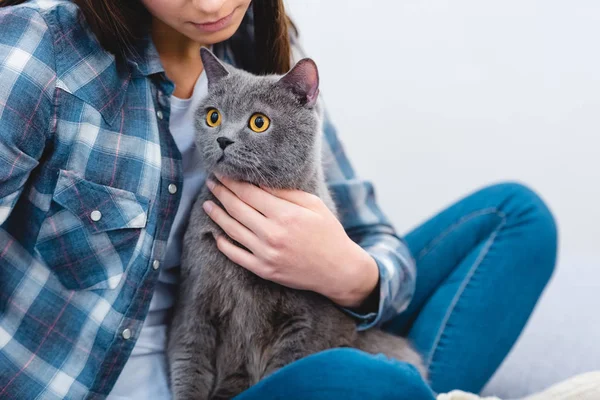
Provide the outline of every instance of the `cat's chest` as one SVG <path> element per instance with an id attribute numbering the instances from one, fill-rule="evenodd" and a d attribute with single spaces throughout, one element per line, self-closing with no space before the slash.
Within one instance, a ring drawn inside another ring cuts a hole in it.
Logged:
<path id="1" fill-rule="evenodd" d="M 248 270 L 223 257 L 218 263 L 205 265 L 206 270 L 202 277 L 201 290 L 207 295 L 209 313 L 223 322 L 232 330 L 238 332 L 262 332 L 266 328 L 265 316 L 271 315 L 285 297 L 285 288 L 263 280 Z"/>

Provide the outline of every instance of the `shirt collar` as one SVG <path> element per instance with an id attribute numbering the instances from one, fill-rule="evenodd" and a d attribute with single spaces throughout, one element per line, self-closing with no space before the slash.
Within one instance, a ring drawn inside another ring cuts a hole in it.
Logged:
<path id="1" fill-rule="evenodd" d="M 158 73 L 164 72 L 164 68 L 162 64 L 157 50 L 149 33 L 144 38 L 140 40 L 136 49 L 137 54 L 135 58 L 128 61 L 131 65 L 135 66 L 133 76 L 147 76 Z"/>

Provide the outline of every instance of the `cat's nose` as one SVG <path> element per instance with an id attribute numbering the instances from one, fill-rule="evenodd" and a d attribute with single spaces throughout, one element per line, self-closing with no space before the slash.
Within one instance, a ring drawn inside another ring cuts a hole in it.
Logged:
<path id="1" fill-rule="evenodd" d="M 217 139 L 217 143 L 218 141 L 220 148 L 224 150 L 229 145 L 234 143 L 235 142 L 226 137 L 218 137 Z"/>

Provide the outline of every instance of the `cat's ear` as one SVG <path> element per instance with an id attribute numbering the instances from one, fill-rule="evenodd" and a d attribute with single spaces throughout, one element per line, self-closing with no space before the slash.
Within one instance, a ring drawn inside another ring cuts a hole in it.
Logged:
<path id="1" fill-rule="evenodd" d="M 302 104 L 310 108 L 315 105 L 319 92 L 319 78 L 317 66 L 313 60 L 309 58 L 304 58 L 297 63 L 290 71 L 279 80 L 278 84 L 292 91 L 299 99 Z"/>
<path id="2" fill-rule="evenodd" d="M 206 73 L 208 81 L 209 86 L 213 85 L 221 79 L 230 74 L 225 67 L 211 51 L 204 47 L 201 47 L 200 53 L 204 69 Z"/>

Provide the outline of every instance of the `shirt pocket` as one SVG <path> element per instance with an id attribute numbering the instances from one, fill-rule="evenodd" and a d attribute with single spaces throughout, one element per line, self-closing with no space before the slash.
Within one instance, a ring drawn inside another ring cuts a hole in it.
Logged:
<path id="1" fill-rule="evenodd" d="M 36 248 L 43 260 L 65 287 L 70 290 L 111 289 L 116 288 L 134 253 L 142 231 L 146 225 L 149 200 L 129 191 L 95 183 L 84 179 L 70 171 L 60 170 L 49 211 L 41 226 L 36 243 Z"/>

